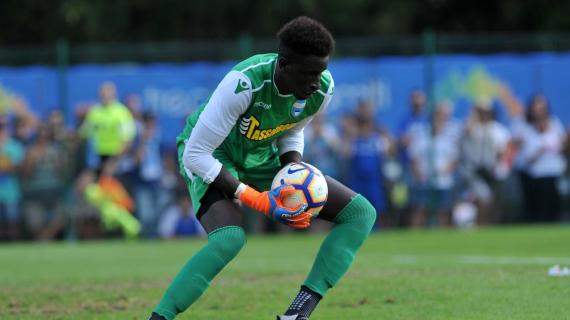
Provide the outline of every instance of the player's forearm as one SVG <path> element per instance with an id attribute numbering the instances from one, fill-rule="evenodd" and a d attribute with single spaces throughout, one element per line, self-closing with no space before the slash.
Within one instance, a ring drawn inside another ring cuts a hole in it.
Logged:
<path id="1" fill-rule="evenodd" d="M 502 85 L 499 91 L 498 98 L 501 103 L 506 107 L 508 113 L 511 118 L 516 118 L 521 116 L 524 112 L 524 108 L 518 99 L 513 94 L 509 87 Z"/>
<path id="2" fill-rule="evenodd" d="M 285 153 L 280 156 L 280 160 L 281 166 L 284 166 L 289 163 L 294 162 L 301 162 L 302 160 L 302 156 L 299 152 L 295 151 L 290 151 Z"/>
<path id="3" fill-rule="evenodd" d="M 237 179 L 226 169 L 222 167 L 218 175 L 211 184 L 211 186 L 215 187 L 227 194 L 234 195 L 237 189 L 241 182 Z"/>

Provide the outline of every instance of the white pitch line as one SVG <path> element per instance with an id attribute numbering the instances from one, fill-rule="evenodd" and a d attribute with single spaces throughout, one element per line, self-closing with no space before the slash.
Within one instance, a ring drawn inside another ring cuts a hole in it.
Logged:
<path id="1" fill-rule="evenodd" d="M 523 257 L 501 256 L 463 256 L 458 258 L 460 262 L 466 264 L 485 264 L 498 265 L 521 264 L 532 264 L 541 265 L 545 264 L 549 265 L 554 264 L 570 264 L 570 258 L 556 257 Z"/>
<path id="2" fill-rule="evenodd" d="M 455 263 L 473 265 L 510 265 L 531 264 L 542 265 L 565 264 L 570 264 L 570 257 L 526 257 L 504 256 L 470 256 L 466 255 L 462 256 L 454 256 L 436 255 L 432 256 L 420 255 L 407 255 L 403 256 L 392 256 L 391 261 L 397 264 L 413 264 L 411 265 L 434 262 Z"/>

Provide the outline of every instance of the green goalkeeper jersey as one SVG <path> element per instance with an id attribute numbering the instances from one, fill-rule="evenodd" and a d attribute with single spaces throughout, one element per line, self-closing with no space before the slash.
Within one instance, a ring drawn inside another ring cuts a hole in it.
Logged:
<path id="1" fill-rule="evenodd" d="M 184 131 L 176 138 L 179 145 L 188 141 L 198 122 L 202 121 L 207 132 L 197 137 L 194 144 L 207 143 L 211 136 L 219 141 L 223 138 L 220 145 L 213 144 L 217 151 L 212 153 L 215 159 L 217 152 L 222 151 L 225 155 L 238 169 L 243 171 L 260 166 L 277 154 L 282 154 L 291 150 L 302 152 L 302 129 L 317 112 L 325 108 L 333 94 L 334 85 L 331 73 L 327 70 L 321 74 L 321 88 L 306 100 L 298 100 L 292 95 L 284 95 L 279 92 L 274 81 L 274 75 L 278 54 L 271 53 L 252 56 L 236 65 L 228 74 L 204 104 L 187 119 Z M 209 164 L 202 164 L 203 170 L 191 170 L 192 174 L 200 176 L 208 183 L 213 179 L 206 177 Z M 204 112 L 208 108 L 213 109 Z"/>

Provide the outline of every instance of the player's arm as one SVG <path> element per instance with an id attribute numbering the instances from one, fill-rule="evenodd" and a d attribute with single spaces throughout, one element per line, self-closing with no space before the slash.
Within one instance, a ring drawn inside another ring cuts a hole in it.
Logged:
<path id="1" fill-rule="evenodd" d="M 287 185 L 283 185 L 271 191 L 260 192 L 241 182 L 232 175 L 229 171 L 222 167 L 218 175 L 211 185 L 232 194 L 246 205 L 278 221 L 294 228 L 303 229 L 309 227 L 311 216 L 310 214 L 304 214 L 307 205 L 301 205 L 295 208 L 286 208 L 282 200 L 295 191 L 294 187 Z"/>
<path id="2" fill-rule="evenodd" d="M 125 145 L 128 146 L 135 139 L 136 135 L 136 124 L 133 116 L 126 106 L 122 106 L 120 114 L 120 135 Z"/>
<path id="3" fill-rule="evenodd" d="M 279 152 L 281 165 L 284 166 L 289 163 L 294 162 L 298 162 L 302 161 L 302 157 L 304 146 L 304 128 L 309 124 L 312 119 L 312 116 L 306 118 L 301 121 L 294 127 L 290 129 L 280 137 L 277 141 L 277 145 Z"/>
<path id="4" fill-rule="evenodd" d="M 184 167 L 190 177 L 194 175 L 201 177 L 204 182 L 218 188 L 228 194 L 232 194 L 246 205 L 283 222 L 287 222 L 289 218 L 302 213 L 305 208 L 301 207 L 290 210 L 284 207 L 281 201 L 289 192 L 293 192 L 292 187 L 284 186 L 269 192 L 259 192 L 241 182 L 222 166 L 221 162 L 213 157 L 214 150 L 223 142 L 237 122 L 240 115 L 246 111 L 251 100 L 251 84 L 249 79 L 241 73 L 236 71 L 230 71 L 215 90 L 201 114 L 186 143 L 183 158 Z"/>
<path id="5" fill-rule="evenodd" d="M 224 78 L 217 87 L 209 99 L 185 145 L 183 160 L 184 166 L 189 176 L 195 175 L 200 177 L 205 183 L 210 184 L 229 194 L 234 193 L 239 183 L 222 165 L 220 161 L 213 157 L 213 152 L 226 138 L 236 123 L 240 115 L 246 111 L 251 99 L 251 85 L 249 79 L 241 73 L 236 71 L 231 71 Z M 240 90 L 236 89 L 240 86 Z"/>
<path id="6" fill-rule="evenodd" d="M 280 162 L 282 167 L 289 163 L 294 162 L 301 162 L 303 157 L 301 153 L 297 151 L 288 151 L 280 156 Z"/>
<path id="7" fill-rule="evenodd" d="M 237 179 L 226 169 L 222 167 L 219 174 L 211 184 L 213 186 L 217 188 L 227 194 L 234 194 L 238 188 L 241 182 Z"/>

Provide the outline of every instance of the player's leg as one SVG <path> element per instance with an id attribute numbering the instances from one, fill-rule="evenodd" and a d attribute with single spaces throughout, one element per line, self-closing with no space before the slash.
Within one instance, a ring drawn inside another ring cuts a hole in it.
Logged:
<path id="1" fill-rule="evenodd" d="M 197 213 L 197 217 L 208 234 L 208 243 L 199 251 L 184 265 L 170 285 L 155 310 L 151 319 L 172 319 L 178 314 L 184 311 L 197 300 L 208 287 L 210 282 L 238 253 L 245 244 L 245 233 L 243 227 L 243 215 L 237 204 L 233 201 L 231 197 L 214 188 L 209 188 L 201 199 L 201 205 Z"/>
<path id="2" fill-rule="evenodd" d="M 312 268 L 299 293 L 285 314 L 281 319 L 307 319 L 325 293 L 335 285 L 345 273 L 351 265 L 356 253 L 368 236 L 376 220 L 376 210 L 363 196 L 356 193 L 331 177 L 326 177 L 329 193 L 327 203 L 320 213 L 319 218 L 333 222 L 335 225 L 326 238 L 320 248 Z"/>

